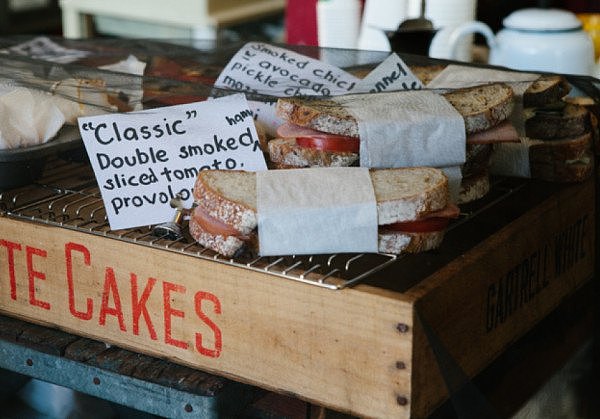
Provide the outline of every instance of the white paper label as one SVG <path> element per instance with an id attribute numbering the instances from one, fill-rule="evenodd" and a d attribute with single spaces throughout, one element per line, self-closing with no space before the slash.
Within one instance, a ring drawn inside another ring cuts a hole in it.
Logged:
<path id="1" fill-rule="evenodd" d="M 319 254 L 350 252 L 378 252 L 378 235 L 377 210 L 374 190 L 368 170 L 361 168 L 319 168 L 312 169 L 276 170 L 257 173 L 257 205 L 260 255 Z"/>
<path id="2" fill-rule="evenodd" d="M 423 88 L 422 82 L 411 72 L 409 68 L 397 54 L 393 53 L 385 60 L 381 63 L 363 79 L 359 82 L 354 90 L 356 92 L 378 93 L 402 90 L 419 90 Z"/>
<path id="3" fill-rule="evenodd" d="M 292 51 L 267 44 L 253 42 L 245 45 L 235 55 L 221 73 L 215 83 L 215 87 L 265 94 L 275 97 L 314 96 L 334 96 L 352 93 L 378 92 L 422 89 L 422 84 L 398 55 L 394 53 L 381 63 L 363 79 L 354 76 L 337 67 L 324 62 Z M 255 119 L 263 125 L 269 135 L 275 136 L 277 127 L 285 122 L 275 113 L 275 102 L 262 102 L 254 100 L 249 102 L 255 114 Z"/>
<path id="4" fill-rule="evenodd" d="M 258 42 L 252 42 L 245 45 L 236 53 L 221 73 L 215 83 L 215 87 L 225 88 L 282 97 L 299 96 L 327 96 L 347 93 L 353 89 L 359 79 L 352 75 L 334 66 L 289 50 Z"/>
<path id="5" fill-rule="evenodd" d="M 89 52 L 80 50 L 66 48 L 56 43 L 47 37 L 37 37 L 25 42 L 8 48 L 8 52 L 16 54 L 23 55 L 33 58 L 62 64 L 70 63 L 83 58 L 89 55 Z"/>
<path id="6" fill-rule="evenodd" d="M 80 131 L 100 188 L 110 225 L 113 230 L 160 223 L 170 220 L 174 213 L 169 203 L 178 193 L 189 208 L 193 200 L 191 191 L 199 169 L 222 169 L 265 170 L 266 166 L 263 155 L 259 148 L 257 135 L 251 112 L 243 95 L 237 94 L 209 101 L 180 105 L 124 114 L 110 114 L 78 119 Z"/>

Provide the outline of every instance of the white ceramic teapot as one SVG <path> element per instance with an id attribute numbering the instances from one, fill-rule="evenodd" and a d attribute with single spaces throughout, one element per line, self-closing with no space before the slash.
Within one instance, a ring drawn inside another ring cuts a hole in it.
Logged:
<path id="1" fill-rule="evenodd" d="M 535 70 L 570 74 L 595 75 L 594 48 L 591 38 L 582 28 L 582 24 L 574 14 L 568 11 L 557 9 L 528 8 L 513 12 L 503 20 L 503 29 L 495 36 L 490 28 L 482 22 L 474 21 L 451 27 L 443 28 L 437 32 L 430 45 L 429 54 L 433 58 L 460 59 L 457 46 L 462 38 L 473 33 L 480 33 L 485 37 L 490 49 L 489 63 L 521 70 Z"/>

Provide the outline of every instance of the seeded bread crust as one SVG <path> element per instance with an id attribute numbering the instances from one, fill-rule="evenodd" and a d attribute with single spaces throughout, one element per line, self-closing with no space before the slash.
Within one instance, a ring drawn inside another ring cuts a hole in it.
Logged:
<path id="1" fill-rule="evenodd" d="M 427 167 L 370 170 L 370 174 L 377 203 L 378 223 L 382 225 L 416 219 L 428 213 L 442 209 L 447 205 L 449 199 L 448 190 L 448 179 L 441 170 Z M 197 206 L 207 211 L 209 215 L 233 227 L 243 234 L 248 234 L 257 226 L 255 173 L 242 171 L 200 171 L 194 187 L 193 195 Z M 236 186 L 236 182 L 245 187 L 245 198 L 243 203 L 231 197 L 228 190 L 217 188 L 220 177 L 227 177 L 232 181 L 228 184 Z"/>
<path id="2" fill-rule="evenodd" d="M 378 251 L 381 253 L 396 254 L 405 253 L 415 253 L 427 251 L 439 247 L 443 240 L 445 232 L 415 233 L 408 233 L 389 231 L 381 231 L 378 235 Z M 192 237 L 195 240 L 201 245 L 218 253 L 228 258 L 234 258 L 243 252 L 258 253 L 258 239 L 248 243 L 241 240 L 236 237 L 216 235 L 204 231 L 200 225 L 192 218 L 189 224 L 189 230 Z"/>
<path id="3" fill-rule="evenodd" d="M 533 82 L 525 92 L 523 96 L 523 107 L 538 107 L 543 106 L 560 101 L 563 98 L 570 92 L 571 87 L 565 77 L 558 75 L 543 75 L 537 80 Z"/>
<path id="4" fill-rule="evenodd" d="M 512 89 L 504 83 L 494 83 L 490 84 L 455 90 L 443 95 L 463 117 L 467 134 L 483 131 L 492 127 L 507 119 L 512 111 L 514 94 Z M 347 110 L 334 101 L 321 99 L 280 98 L 277 103 L 276 110 L 279 116 L 288 121 L 297 125 L 329 133 L 355 137 L 359 137 L 358 123 Z"/>
<path id="5" fill-rule="evenodd" d="M 462 179 L 459 194 L 457 201 L 457 205 L 462 205 L 479 199 L 485 196 L 490 191 L 490 185 L 489 174 L 487 170 L 484 170 L 477 174 L 474 174 L 468 177 Z"/>
<path id="6" fill-rule="evenodd" d="M 378 236 L 378 249 L 380 253 L 400 254 L 401 253 L 418 253 L 438 248 L 442 243 L 445 232 L 415 233 L 389 232 L 381 231 Z"/>
<path id="7" fill-rule="evenodd" d="M 347 152 L 332 152 L 303 147 L 298 146 L 294 138 L 277 138 L 270 141 L 268 145 L 269 158 L 274 163 L 280 166 L 297 167 L 341 167 L 350 166 L 357 162 L 359 157 L 357 153 Z"/>
<path id="8" fill-rule="evenodd" d="M 419 173 L 411 183 L 411 176 L 390 176 L 396 169 L 387 169 L 371 170 L 370 173 L 377 203 L 378 224 L 382 225 L 411 220 L 418 218 L 427 213 L 443 209 L 449 201 L 448 188 L 448 179 L 440 170 L 426 167 L 409 169 L 401 169 L 407 172 Z M 405 194 L 401 201 L 387 198 L 389 190 L 403 191 L 410 190 L 415 192 L 411 195 Z"/>
<path id="9" fill-rule="evenodd" d="M 594 157 L 592 151 L 592 137 L 591 133 L 586 133 L 578 137 L 567 139 L 550 141 L 546 141 L 532 145 L 529 149 L 529 155 L 531 174 L 533 178 L 562 183 L 580 182 L 587 179 L 592 175 L 594 164 Z"/>
<path id="10" fill-rule="evenodd" d="M 525 127 L 527 137 L 537 139 L 550 140 L 578 136 L 584 133 L 590 129 L 590 115 L 588 110 L 584 106 L 572 104 L 566 104 L 562 109 L 552 110 L 538 110 L 533 117 L 526 120 Z"/>
<path id="11" fill-rule="evenodd" d="M 202 208 L 211 216 L 233 227 L 243 234 L 248 234 L 257 226 L 255 173 L 238 171 L 212 171 L 206 170 L 199 172 L 193 190 L 193 194 L 196 205 Z M 240 188 L 234 192 L 248 194 L 244 199 L 230 196 L 227 189 L 231 190 L 231 188 L 219 187 L 219 181 L 225 177 L 229 177 L 235 188 Z"/>
<path id="12" fill-rule="evenodd" d="M 227 257 L 234 257 L 239 250 L 244 247 L 245 243 L 244 241 L 234 236 L 230 236 L 214 235 L 203 230 L 193 217 L 189 221 L 189 232 L 193 239 L 203 246 Z"/>
<path id="13" fill-rule="evenodd" d="M 593 164 L 587 162 L 571 163 L 567 163 L 563 161 L 556 161 L 552 162 L 531 162 L 531 170 L 532 178 L 559 183 L 575 183 L 582 182 L 590 178 L 593 173 Z M 590 161 L 594 158 L 591 152 L 585 152 L 586 155 L 581 157 Z"/>
<path id="14" fill-rule="evenodd" d="M 279 98 L 276 107 L 276 111 L 279 116 L 288 121 L 297 125 L 329 133 L 343 135 L 358 138 L 359 136 L 358 124 L 354 117 L 344 108 L 334 101 L 323 99 Z"/>
<path id="15" fill-rule="evenodd" d="M 455 108 L 460 113 L 464 120 L 467 134 L 484 131 L 491 128 L 508 119 L 513 110 L 514 104 L 514 92 L 509 86 L 503 83 L 492 83 L 490 84 L 454 90 L 443 95 Z"/>

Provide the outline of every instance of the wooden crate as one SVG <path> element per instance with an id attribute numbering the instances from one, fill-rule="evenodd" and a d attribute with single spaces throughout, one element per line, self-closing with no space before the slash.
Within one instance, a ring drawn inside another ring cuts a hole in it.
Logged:
<path id="1" fill-rule="evenodd" d="M 342 412 L 371 417 L 426 417 L 449 396 L 443 377 L 453 369 L 471 378 L 593 276 L 595 256 L 595 183 L 591 181 L 579 185 L 559 186 L 537 182 L 504 180 L 492 193 L 485 205 L 466 209 L 471 214 L 453 226 L 439 251 L 401 258 L 353 287 L 332 290 L 280 278 L 261 271 L 111 238 L 110 234 L 90 234 L 68 225 L 47 225 L 15 216 L 8 210 L 0 221 L 0 312 L 93 338 L 301 398 Z"/>

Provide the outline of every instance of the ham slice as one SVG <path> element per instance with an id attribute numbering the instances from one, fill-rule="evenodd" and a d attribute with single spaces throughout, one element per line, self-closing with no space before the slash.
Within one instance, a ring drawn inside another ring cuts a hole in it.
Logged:
<path id="1" fill-rule="evenodd" d="M 419 218 L 420 220 L 430 218 L 447 218 L 452 219 L 457 218 L 460 214 L 460 210 L 458 206 L 452 203 L 451 203 L 444 208 L 436 211 L 432 211 L 422 215 Z"/>
<path id="2" fill-rule="evenodd" d="M 486 144 L 506 142 L 519 142 L 519 135 L 516 129 L 510 121 L 505 121 L 500 124 L 490 129 L 480 132 L 468 135 L 466 140 L 467 144 Z"/>
<path id="3" fill-rule="evenodd" d="M 292 123 L 287 122 L 277 128 L 277 136 L 280 138 L 288 138 L 307 137 L 329 135 L 329 134 L 309 128 L 299 126 Z M 334 135 L 332 136 L 341 137 L 338 135 Z"/>
<path id="4" fill-rule="evenodd" d="M 500 124 L 486 131 L 468 135 L 466 142 L 469 144 L 488 144 L 506 142 L 519 142 L 519 136 L 515 127 L 509 121 L 505 121 Z M 277 136 L 280 138 L 287 138 L 308 137 L 318 135 L 323 135 L 323 132 L 303 127 L 287 122 L 277 128 Z"/>
<path id="5" fill-rule="evenodd" d="M 247 240 L 250 238 L 241 233 L 232 226 L 210 215 L 206 210 L 198 206 L 192 211 L 192 217 L 197 224 L 206 232 L 214 235 L 218 235 L 226 237 L 231 236 L 237 237 L 241 240 Z"/>

